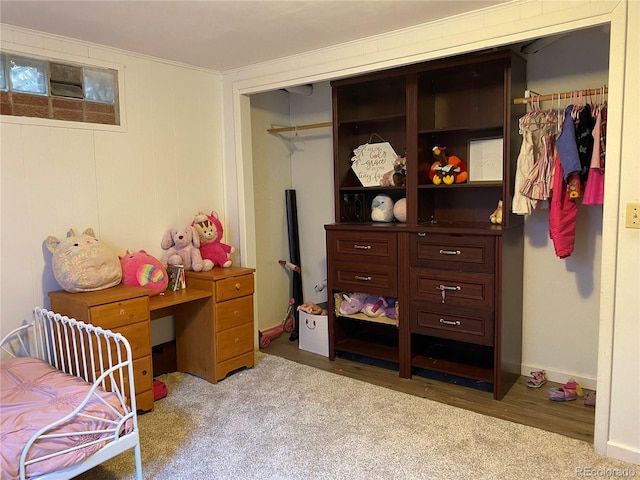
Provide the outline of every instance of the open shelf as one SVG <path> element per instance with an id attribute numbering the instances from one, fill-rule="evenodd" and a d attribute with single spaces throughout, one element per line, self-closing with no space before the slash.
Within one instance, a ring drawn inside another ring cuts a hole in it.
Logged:
<path id="1" fill-rule="evenodd" d="M 414 352 L 418 352 L 412 358 L 411 363 L 412 367 L 425 369 L 488 382 L 493 382 L 494 377 L 493 360 L 493 349 L 485 346 L 413 334 Z"/>

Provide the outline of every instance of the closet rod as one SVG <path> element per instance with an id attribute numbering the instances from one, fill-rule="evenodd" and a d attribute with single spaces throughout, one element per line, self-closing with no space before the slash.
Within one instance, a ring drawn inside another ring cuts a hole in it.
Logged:
<path id="1" fill-rule="evenodd" d="M 604 94 L 608 93 L 608 88 L 605 84 L 603 87 L 583 90 L 571 91 L 562 93 L 558 93 L 542 95 L 534 95 L 527 97 L 515 98 L 513 101 L 514 104 L 524 104 L 529 103 L 535 101 L 544 101 L 560 99 L 567 99 L 571 98 L 571 95 L 576 93 L 584 95 L 595 95 L 602 94 L 604 89 Z"/>
<path id="2" fill-rule="evenodd" d="M 332 122 L 322 122 L 324 123 L 319 123 L 303 125 L 298 126 L 282 127 L 273 128 L 267 129 L 267 132 L 272 134 L 277 133 L 293 131 L 329 127 L 333 125 Z"/>

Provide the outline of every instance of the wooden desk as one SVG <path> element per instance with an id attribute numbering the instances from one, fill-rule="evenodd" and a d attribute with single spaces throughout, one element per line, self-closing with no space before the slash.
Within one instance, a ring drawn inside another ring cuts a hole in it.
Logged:
<path id="1" fill-rule="evenodd" d="M 254 364 L 253 276 L 255 270 L 241 267 L 217 268 L 205 273 L 187 272 L 187 288 L 177 292 L 165 292 L 161 295 L 150 297 L 147 289 L 123 285 L 93 292 L 71 293 L 64 291 L 49 292 L 51 308 L 55 312 L 122 333 L 130 341 L 134 359 L 134 375 L 136 386 L 136 403 L 140 410 L 152 410 L 154 405 L 153 392 L 153 371 L 151 354 L 150 321 L 173 314 L 175 326 L 177 365 L 179 371 L 202 377 L 211 383 L 216 383 L 233 371 L 243 367 L 252 368 Z"/>

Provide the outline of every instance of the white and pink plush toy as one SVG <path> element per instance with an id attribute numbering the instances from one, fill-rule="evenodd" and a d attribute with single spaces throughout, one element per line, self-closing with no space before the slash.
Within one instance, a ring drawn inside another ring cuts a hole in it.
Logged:
<path id="1" fill-rule="evenodd" d="M 183 265 L 186 270 L 192 270 L 198 272 L 211 270 L 214 264 L 209 260 L 203 260 L 199 249 L 200 245 L 200 241 L 197 233 L 193 227 L 186 225 L 182 225 L 167 230 L 163 236 L 161 243 L 162 250 L 165 250 L 161 260 L 163 266 L 174 265 Z"/>
<path id="2" fill-rule="evenodd" d="M 82 234 L 78 234 L 73 228 L 69 230 L 65 239 L 61 240 L 52 236 L 47 237 L 46 246 L 53 255 L 52 260 L 52 268 L 55 279 L 63 289 L 69 292 L 85 292 L 105 289 L 121 283 L 122 274 L 121 265 L 117 254 L 102 242 L 97 239 L 92 228 L 88 228 Z"/>

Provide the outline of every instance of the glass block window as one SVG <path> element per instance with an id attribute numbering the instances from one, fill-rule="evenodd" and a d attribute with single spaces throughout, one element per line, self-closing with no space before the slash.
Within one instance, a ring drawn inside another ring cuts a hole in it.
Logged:
<path id="1" fill-rule="evenodd" d="M 5 69 L 6 71 L 6 66 L 5 68 L 6 63 L 5 56 L 4 54 L 0 54 L 0 90 L 2 91 L 6 91 L 7 89 L 7 79 Z"/>
<path id="2" fill-rule="evenodd" d="M 15 55 L 5 52 L 0 54 L 0 90 L 2 94 L 2 115 L 32 117 L 112 125 L 120 125 L 118 88 L 118 70 L 58 62 Z"/>
<path id="3" fill-rule="evenodd" d="M 84 92 L 85 98 L 96 102 L 113 104 L 115 97 L 115 72 L 112 70 L 100 70 L 84 67 Z"/>
<path id="4" fill-rule="evenodd" d="M 10 91 L 27 93 L 39 95 L 48 95 L 47 68 L 47 62 L 45 61 L 12 56 L 9 60 L 10 76 Z"/>

